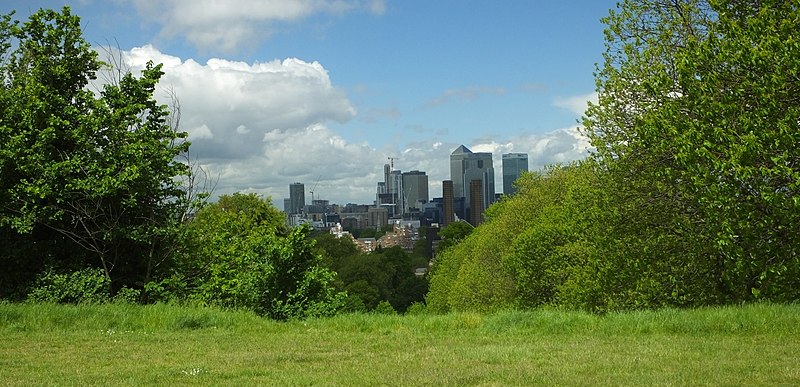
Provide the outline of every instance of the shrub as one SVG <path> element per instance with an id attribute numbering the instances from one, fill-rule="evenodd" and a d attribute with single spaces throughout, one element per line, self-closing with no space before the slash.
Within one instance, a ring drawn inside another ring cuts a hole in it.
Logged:
<path id="1" fill-rule="evenodd" d="M 28 294 L 27 300 L 37 302 L 68 303 L 100 303 L 107 302 L 111 299 L 109 291 L 110 287 L 110 280 L 105 275 L 102 269 L 87 268 L 69 273 L 57 273 L 51 268 L 38 275 L 35 286 Z"/>

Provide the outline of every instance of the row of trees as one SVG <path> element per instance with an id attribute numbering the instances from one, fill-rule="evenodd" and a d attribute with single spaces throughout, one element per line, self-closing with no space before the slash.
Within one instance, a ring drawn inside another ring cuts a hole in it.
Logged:
<path id="1" fill-rule="evenodd" d="M 795 1 L 771 0 L 755 2 L 711 0 L 625 0 L 607 18 L 605 63 L 596 70 L 599 102 L 589 107 L 582 124 L 596 151 L 589 160 L 532 174 L 519 180 L 519 193 L 488 209 L 486 224 L 437 259 L 428 297 L 429 307 L 438 311 L 551 305 L 602 311 L 631 308 L 704 305 L 758 300 L 793 301 L 800 299 L 800 126 L 800 45 L 796 29 L 800 7 Z"/>

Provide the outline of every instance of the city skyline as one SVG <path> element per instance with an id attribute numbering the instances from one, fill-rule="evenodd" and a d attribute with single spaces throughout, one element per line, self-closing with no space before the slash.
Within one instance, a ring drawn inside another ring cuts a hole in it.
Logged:
<path id="1" fill-rule="evenodd" d="M 493 159 L 492 154 L 488 152 L 473 153 L 470 149 L 462 144 L 450 153 L 450 175 L 447 180 L 457 182 L 463 188 L 454 190 L 453 197 L 464 197 L 466 207 L 470 206 L 470 181 L 477 179 L 482 181 L 481 187 L 483 202 L 480 207 L 484 210 L 493 202 L 496 195 L 501 194 L 509 194 L 506 190 L 507 179 L 509 175 L 515 176 L 514 180 L 520 176 L 523 171 L 528 171 L 528 155 L 524 153 L 510 153 L 501 155 L 502 163 L 501 172 L 503 189 L 499 192 L 494 184 Z M 334 204 L 344 206 L 350 204 L 379 206 L 389 204 L 402 208 L 396 215 L 402 215 L 414 207 L 413 203 L 428 203 L 434 198 L 443 198 L 447 195 L 441 181 L 436 183 L 443 188 L 439 193 L 430 193 L 430 183 L 425 171 L 415 170 L 405 171 L 394 168 L 393 159 L 392 163 L 383 165 L 383 181 L 376 181 L 376 195 L 372 203 L 365 203 L 346 200 L 342 202 L 330 202 Z M 291 199 L 299 196 L 296 187 L 303 187 L 303 183 L 296 182 L 289 185 L 289 196 L 283 199 L 284 206 L 281 210 L 289 214 L 297 214 L 298 212 L 287 211 L 286 203 L 296 203 L 298 199 Z M 396 195 L 387 201 L 381 202 L 381 194 L 388 195 Z M 491 178 L 492 184 L 483 183 L 485 178 Z M 487 168 L 482 164 L 487 161 Z M 506 162 L 513 159 L 512 163 Z M 421 211 L 421 206 L 416 208 Z"/>
<path id="2" fill-rule="evenodd" d="M 165 66 L 156 97 L 168 104 L 170 92 L 180 100 L 182 129 L 189 133 L 192 155 L 217 184 L 212 196 L 236 192 L 255 193 L 271 197 L 279 207 L 291 182 L 313 183 L 321 176 L 314 194 L 334 202 L 370 202 L 375 194 L 375 182 L 382 180 L 382 166 L 392 156 L 397 169 L 427 171 L 431 192 L 441 193 L 441 181 L 449 178 L 448 156 L 461 143 L 476 152 L 493 152 L 496 172 L 501 169 L 499 154 L 514 152 L 529 153 L 530 170 L 585 157 L 589 143 L 576 128 L 587 101 L 596 99 L 593 73 L 604 52 L 601 19 L 616 5 L 614 0 L 578 0 L 567 2 L 436 2 L 377 0 L 264 1 L 100 0 L 8 0 L 0 3 L 3 14 L 16 9 L 15 17 L 24 20 L 39 7 L 58 8 L 68 4 L 80 18 L 85 38 L 98 49 L 100 59 L 119 63 L 137 73 L 150 59 Z M 500 173 L 495 174 L 495 186 L 501 187 Z"/>

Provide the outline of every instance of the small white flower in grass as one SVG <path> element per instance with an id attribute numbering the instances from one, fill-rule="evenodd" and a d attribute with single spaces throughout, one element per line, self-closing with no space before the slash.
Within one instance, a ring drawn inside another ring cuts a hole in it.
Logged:
<path id="1" fill-rule="evenodd" d="M 193 376 L 197 376 L 205 372 L 205 370 L 201 368 L 192 368 L 188 370 L 182 370 L 181 372 L 186 375 Z"/>

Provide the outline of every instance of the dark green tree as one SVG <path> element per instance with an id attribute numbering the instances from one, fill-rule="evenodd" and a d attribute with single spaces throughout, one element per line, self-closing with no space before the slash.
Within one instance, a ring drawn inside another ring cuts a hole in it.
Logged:
<path id="1" fill-rule="evenodd" d="M 142 285 L 151 275 L 156 263 L 164 259 L 162 252 L 172 241 L 167 230 L 174 225 L 184 193 L 175 178 L 189 173 L 186 166 L 176 157 L 188 150 L 185 134 L 171 126 L 167 107 L 157 103 L 153 95 L 162 73 L 160 65 L 148 64 L 139 77 L 123 72 L 117 82 L 103 85 L 99 93 L 92 92 L 90 85 L 104 64 L 83 38 L 79 19 L 66 7 L 61 12 L 40 9 L 25 23 L 14 22 L 9 14 L 0 21 L 0 54 L 4 59 L 0 66 L 0 226 L 4 235 L 31 245 L 46 258 L 40 265 L 14 265 L 26 259 L 6 253 L 1 256 L 24 276 L 46 264 L 76 270 L 86 264 L 102 268 L 111 285 Z"/>

